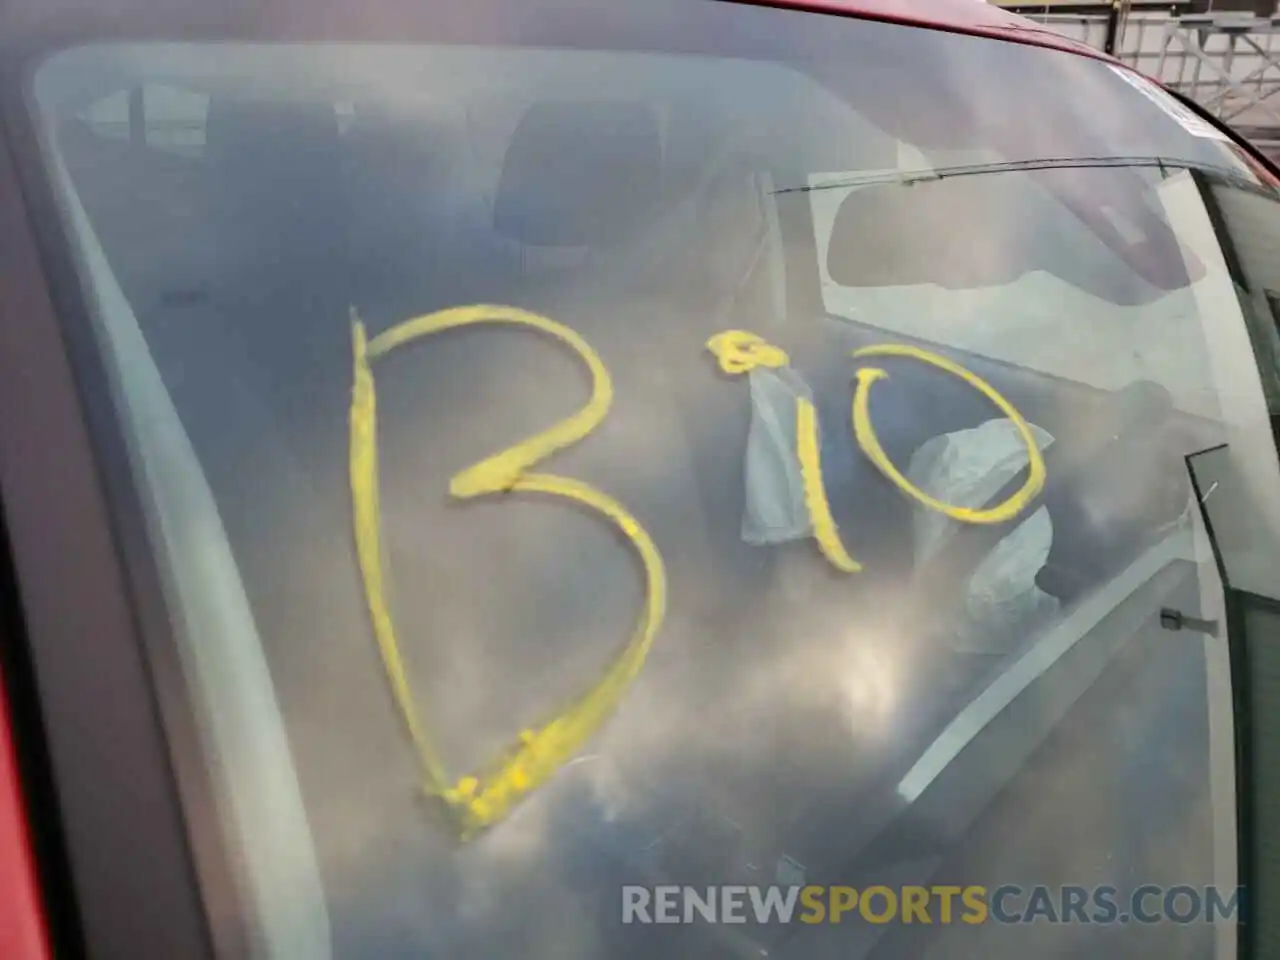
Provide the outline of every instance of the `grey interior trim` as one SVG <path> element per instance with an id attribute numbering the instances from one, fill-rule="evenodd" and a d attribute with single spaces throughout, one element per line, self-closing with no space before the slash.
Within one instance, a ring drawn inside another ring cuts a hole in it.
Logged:
<path id="1" fill-rule="evenodd" d="M 1171 562 L 1192 557 L 1189 528 L 1182 527 L 1149 550 L 1118 576 L 1083 602 L 1046 633 L 1044 637 L 1000 675 L 959 713 L 925 751 L 899 783 L 898 794 L 909 803 L 914 802 L 994 719 L 1034 682 L 1073 648 L 1125 600 Z"/>

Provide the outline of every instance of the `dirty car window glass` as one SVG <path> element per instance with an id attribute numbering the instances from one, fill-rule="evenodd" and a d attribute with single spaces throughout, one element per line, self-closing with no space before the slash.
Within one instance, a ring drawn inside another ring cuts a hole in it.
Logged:
<path id="1" fill-rule="evenodd" d="M 1266 407 L 1241 307 L 1195 175 L 1274 204 L 1230 146 L 1145 96 L 1103 64 L 1048 51 L 904 27 L 707 4 L 692 20 L 729 25 L 696 51 L 673 13 L 667 50 L 650 23 L 630 49 L 462 44 L 94 45 L 54 54 L 34 73 L 34 103 L 139 486 L 258 952 L 267 957 L 931 956 L 963 940 L 999 957 L 1106 942 L 1108 956 L 1143 956 L 1190 937 L 1211 950 L 1212 926 L 1041 924 L 875 922 L 853 909 L 744 908 L 745 922 L 627 910 L 662 885 L 759 888 L 1061 884 L 1233 886 L 1230 778 L 1210 776 L 1231 752 L 1211 736 L 1206 637 L 1160 630 L 1160 607 L 1202 617 L 1218 591 L 1181 458 L 1239 435 Z"/>

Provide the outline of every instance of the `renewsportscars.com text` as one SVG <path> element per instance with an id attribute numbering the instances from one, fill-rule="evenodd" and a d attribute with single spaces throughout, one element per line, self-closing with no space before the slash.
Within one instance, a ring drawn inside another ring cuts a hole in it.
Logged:
<path id="1" fill-rule="evenodd" d="M 622 923 L 657 924 L 705 923 L 812 924 L 866 923 L 941 924 L 1129 924 L 1242 922 L 1244 895 L 1242 888 L 1142 885 L 1123 895 L 1115 886 L 1031 886 L 1003 885 L 998 887 L 946 885 L 920 886 L 756 886 L 734 885 L 703 887 L 629 885 L 622 888 Z"/>

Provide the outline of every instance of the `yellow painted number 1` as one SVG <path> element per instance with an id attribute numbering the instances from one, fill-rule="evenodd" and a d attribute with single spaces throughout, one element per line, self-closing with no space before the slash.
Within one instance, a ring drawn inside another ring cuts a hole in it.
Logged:
<path id="1" fill-rule="evenodd" d="M 402 720 L 423 766 L 426 793 L 442 800 L 455 815 L 463 839 L 503 819 L 518 801 L 546 781 L 581 748 L 606 719 L 640 671 L 665 616 L 666 580 L 663 560 L 651 537 L 619 502 L 583 481 L 551 474 L 526 472 L 541 461 L 588 436 L 606 418 L 613 396 L 611 377 L 599 356 L 574 330 L 545 317 L 508 306 L 467 306 L 409 319 L 369 340 L 354 310 L 352 316 L 354 370 L 350 428 L 350 473 L 358 560 L 376 641 Z M 598 512 L 623 532 L 641 558 L 647 583 L 643 608 L 631 639 L 598 680 L 564 710 L 540 726 L 522 731 L 514 744 L 481 774 L 450 778 L 413 695 L 387 599 L 380 514 L 377 456 L 376 395 L 371 363 L 400 346 L 446 330 L 484 324 L 499 324 L 525 328 L 551 337 L 574 352 L 586 366 L 592 379 L 591 397 L 581 409 L 555 425 L 456 474 L 450 483 L 450 495 L 461 500 L 508 492 L 534 493 L 571 500 Z"/>
<path id="2" fill-rule="evenodd" d="M 805 397 L 796 396 L 797 459 L 800 465 L 806 507 L 815 539 L 824 557 L 838 570 L 848 573 L 860 572 L 863 566 L 851 556 L 843 544 L 826 495 L 821 462 L 817 412 L 812 402 Z M 728 330 L 714 336 L 705 344 L 718 361 L 722 371 L 731 375 L 745 374 L 757 368 L 780 369 L 789 365 L 789 357 L 784 351 L 755 334 L 746 331 Z"/>

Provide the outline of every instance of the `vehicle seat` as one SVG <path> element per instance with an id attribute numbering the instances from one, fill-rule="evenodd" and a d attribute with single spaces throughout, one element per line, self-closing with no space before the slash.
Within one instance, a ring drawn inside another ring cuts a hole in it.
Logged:
<path id="1" fill-rule="evenodd" d="M 500 300 L 493 288 L 516 274 L 519 264 L 518 245 L 492 231 L 490 202 L 479 190 L 477 174 L 467 162 L 474 153 L 465 117 L 425 110 L 391 112 L 376 105 L 360 103 L 344 137 L 346 169 L 344 192 L 350 209 L 350 254 L 358 308 L 374 328 L 447 307 Z"/>
<path id="2" fill-rule="evenodd" d="M 666 472 L 659 483 L 633 494 L 637 509 L 650 497 L 654 535 L 677 568 L 671 580 L 699 586 L 671 604 L 715 618 L 742 607 L 744 597 L 764 582 L 771 551 L 742 542 L 743 465 L 750 414 L 745 383 L 721 377 L 704 345 L 710 336 L 736 320 L 717 312 L 723 290 L 712 277 L 715 259 L 736 242 L 749 246 L 753 239 L 712 236 L 709 213 L 717 186 L 734 173 L 704 169 L 710 150 L 693 150 L 650 104 L 542 102 L 531 107 L 520 120 L 507 150 L 494 209 L 494 229 L 521 246 L 523 264 L 509 299 L 568 323 L 600 351 L 614 376 L 616 396 L 611 422 L 638 412 L 663 442 L 618 455 L 618 465 L 644 458 Z"/>

